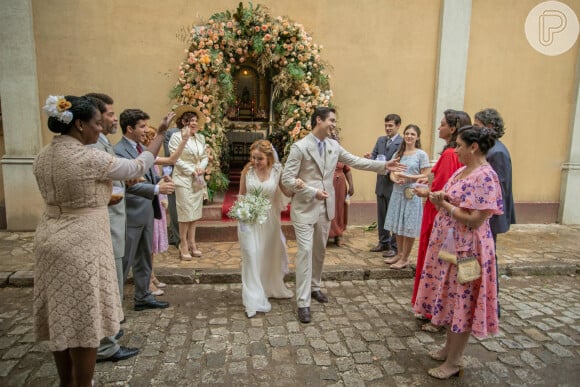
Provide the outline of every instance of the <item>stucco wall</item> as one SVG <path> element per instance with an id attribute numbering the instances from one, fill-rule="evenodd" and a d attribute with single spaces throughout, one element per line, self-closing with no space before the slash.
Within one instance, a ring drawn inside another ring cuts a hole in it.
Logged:
<path id="1" fill-rule="evenodd" d="M 324 45 L 322 56 L 332 67 L 332 82 L 344 146 L 357 155 L 371 150 L 377 137 L 383 134 L 383 119 L 386 113 L 397 112 L 403 117 L 403 126 L 412 122 L 423 128 L 423 143 L 428 145 L 436 130 L 432 126 L 441 0 L 362 0 L 355 3 L 349 0 L 286 1 L 264 0 L 273 16 L 286 15 L 303 24 L 318 43 Z M 195 1 L 189 0 L 169 0 L 165 2 L 118 0 L 65 0 L 55 1 L 33 0 L 34 28 L 36 42 L 39 94 L 42 103 L 48 93 L 81 94 L 90 91 L 103 91 L 115 97 L 117 111 L 130 107 L 139 107 L 150 113 L 155 125 L 171 104 L 167 94 L 176 80 L 176 69 L 181 61 L 185 44 L 175 36 L 180 27 L 203 23 L 213 13 L 237 7 L 238 0 Z M 524 35 L 524 22 L 528 12 L 538 1 L 473 0 L 465 108 L 471 115 L 483 107 L 496 107 L 503 115 L 507 125 L 506 144 L 511 150 L 514 167 L 514 187 L 516 202 L 558 202 L 562 162 L 566 160 L 576 59 L 578 55 L 578 42 L 568 53 L 555 57 L 542 56 L 530 47 Z M 355 172 L 356 201 L 374 201 L 374 176 L 366 172 Z M 580 15 L 580 2 L 567 1 L 569 5 Z M 47 143 L 51 136 L 45 126 L 42 139 Z"/>

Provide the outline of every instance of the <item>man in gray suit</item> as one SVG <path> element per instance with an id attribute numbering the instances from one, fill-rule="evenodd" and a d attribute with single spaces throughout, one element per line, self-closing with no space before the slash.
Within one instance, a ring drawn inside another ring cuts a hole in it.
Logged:
<path id="1" fill-rule="evenodd" d="M 325 251 L 328 238 L 330 222 L 334 217 L 335 205 L 334 201 L 335 195 L 333 181 L 335 168 L 338 161 L 357 169 L 367 170 L 384 174 L 388 170 L 405 170 L 396 160 L 387 162 L 370 160 L 352 155 L 340 146 L 338 142 L 327 138 L 336 127 L 335 110 L 325 107 L 318 107 L 311 117 L 312 132 L 292 145 L 282 176 L 282 184 L 294 194 L 291 206 L 291 217 L 295 231 L 298 248 L 295 262 L 296 266 L 296 294 L 299 320 L 303 323 L 310 323 L 310 307 L 311 297 L 322 303 L 328 302 L 326 295 L 320 290 Z M 297 179 L 301 180 L 305 184 L 297 184 Z"/>
<path id="2" fill-rule="evenodd" d="M 121 302 L 123 299 L 123 266 L 122 259 L 124 255 L 125 243 L 126 213 L 125 215 L 125 203 L 122 199 L 117 203 L 110 203 L 108 207 L 111 236 Z M 102 115 L 102 132 L 99 136 L 97 143 L 88 146 L 104 151 L 115 156 L 113 148 L 106 135 L 116 134 L 118 121 L 113 106 L 114 101 L 111 97 L 105 94 L 97 93 L 91 93 L 86 95 L 96 100 Z M 139 353 L 139 349 L 126 347 L 118 345 L 118 339 L 124 334 L 122 328 L 116 336 L 106 337 L 102 339 L 97 352 L 97 362 L 108 361 L 114 362 L 132 357 Z M 124 183 L 121 181 L 113 181 L 113 186 L 124 188 Z"/>
<path id="3" fill-rule="evenodd" d="M 144 176 L 144 181 L 138 183 L 127 188 L 125 197 L 126 203 L 127 226 L 125 252 L 123 258 L 124 280 L 128 275 L 128 271 L 132 268 L 135 286 L 134 309 L 138 311 L 146 309 L 167 308 L 170 303 L 156 300 L 149 290 L 150 279 L 152 268 L 151 258 L 154 218 L 161 218 L 161 207 L 158 197 L 158 193 L 169 194 L 174 191 L 174 185 L 170 177 L 166 176 L 162 179 L 155 173 L 154 168 L 150 168 Z M 123 137 L 113 148 L 117 156 L 129 159 L 136 159 L 141 152 L 145 150 L 145 146 L 141 144 L 147 130 L 149 116 L 140 109 L 125 109 L 120 116 L 120 121 Z"/>
<path id="4" fill-rule="evenodd" d="M 168 199 L 168 205 L 169 217 L 170 217 L 168 225 L 168 242 L 178 248 L 180 243 L 179 228 L 176 205 L 176 200 L 175 193 L 171 193 L 173 194 L 167 195 Z M 171 128 L 166 132 L 163 144 L 164 150 L 164 157 L 170 157 L 171 155 L 169 149 L 169 142 L 174 133 L 178 133 L 183 125 L 181 122 L 181 116 L 176 118 L 177 127 Z M 172 171 L 174 166 L 170 166 L 167 168 L 171 168 Z"/>
<path id="5" fill-rule="evenodd" d="M 383 257 L 394 257 L 397 253 L 397 249 L 395 235 L 389 231 L 384 229 L 384 225 L 391 195 L 393 188 L 393 183 L 388 174 L 377 176 L 375 192 L 377 199 L 377 206 L 378 244 L 369 251 L 374 252 L 379 252 L 383 251 Z M 402 142 L 402 138 L 398 133 L 401 123 L 401 117 L 397 114 L 388 114 L 384 120 L 384 127 L 386 135 L 378 138 L 372 152 L 365 154 L 365 157 L 375 160 L 390 160 L 397 150 Z"/>

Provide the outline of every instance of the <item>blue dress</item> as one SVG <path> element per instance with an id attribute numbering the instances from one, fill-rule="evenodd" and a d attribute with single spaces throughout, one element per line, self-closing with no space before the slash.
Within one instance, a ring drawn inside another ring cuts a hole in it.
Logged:
<path id="1" fill-rule="evenodd" d="M 390 199 L 384 228 L 397 235 L 414 238 L 418 237 L 420 233 L 422 214 L 423 211 L 421 198 L 415 195 L 410 199 L 405 198 L 404 193 L 406 187 L 412 189 L 414 182 L 410 182 L 403 184 L 394 184 L 392 194 Z M 428 156 L 423 150 L 417 149 L 415 154 L 401 157 L 400 163 L 407 166 L 406 174 L 411 175 L 415 175 L 420 174 L 421 169 L 426 168 L 430 166 Z"/>

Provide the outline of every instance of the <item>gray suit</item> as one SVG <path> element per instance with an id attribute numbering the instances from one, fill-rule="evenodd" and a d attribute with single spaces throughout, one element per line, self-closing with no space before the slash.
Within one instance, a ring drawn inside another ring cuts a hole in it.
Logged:
<path id="1" fill-rule="evenodd" d="M 391 195 L 393 188 L 393 184 L 388 174 L 384 175 L 378 175 L 376 183 L 375 193 L 377 197 L 377 219 L 379 243 L 384 246 L 389 246 L 396 248 L 396 241 L 394 235 L 391 235 L 390 231 L 384 229 L 384 225 Z M 382 136 L 378 138 L 371 154 L 371 159 L 376 159 L 379 154 L 385 155 L 386 160 L 390 160 L 397 151 L 402 141 L 402 137 L 397 134 L 389 145 L 388 142 L 388 136 Z"/>
<path id="2" fill-rule="evenodd" d="M 178 247 L 180 240 L 178 220 L 177 214 L 175 193 L 167 195 L 168 199 L 168 207 L 170 219 L 168 226 L 168 237 L 169 243 L 174 245 Z M 174 134 L 180 131 L 180 129 L 176 127 L 168 130 L 165 135 L 163 144 L 164 148 L 164 157 L 170 157 L 169 142 L 173 134 Z"/>
<path id="3" fill-rule="evenodd" d="M 125 245 L 126 219 L 125 208 L 125 201 L 121 200 L 118 204 L 108 206 L 111 235 L 119 289 L 121 302 L 123 299 L 123 260 Z M 104 337 L 101 342 L 97 352 L 97 359 L 107 358 L 115 354 L 121 348 L 114 336 L 109 337 Z M 100 133 L 97 143 L 88 146 L 108 153 L 113 156 L 116 156 L 112 146 L 106 136 Z M 123 181 L 113 181 L 113 186 L 124 187 Z"/>
<path id="4" fill-rule="evenodd" d="M 160 179 L 152 167 L 144 176 L 146 181 L 127 187 L 125 198 L 126 204 L 127 228 L 125 250 L 123 259 L 124 279 L 128 276 L 129 269 L 132 268 L 135 286 L 135 292 L 134 299 L 136 303 L 153 301 L 154 297 L 149 290 L 150 279 L 152 268 L 151 260 L 153 233 L 154 213 L 160 210 L 158 198 L 155 194 L 155 185 Z M 136 159 L 138 155 L 137 151 L 124 136 L 114 147 L 115 152 L 117 156 L 129 159 Z"/>
<path id="5" fill-rule="evenodd" d="M 292 199 L 291 210 L 291 217 L 296 235 L 298 250 L 296 257 L 296 294 L 298 307 L 310 307 L 311 291 L 320 290 L 322 271 L 330 223 L 335 215 L 335 195 L 333 181 L 335 168 L 338 161 L 357 169 L 373 171 L 380 173 L 385 173 L 385 162 L 370 160 L 352 155 L 341 147 L 339 143 L 331 139 L 326 139 L 326 149 L 321 157 L 319 153 L 316 136 L 310 134 L 292 145 L 282 176 L 282 182 L 285 187 L 295 193 Z M 318 190 L 326 191 L 329 196 L 324 200 L 316 200 L 315 195 Z M 296 178 L 303 180 L 306 186 L 301 189 L 295 189 Z"/>

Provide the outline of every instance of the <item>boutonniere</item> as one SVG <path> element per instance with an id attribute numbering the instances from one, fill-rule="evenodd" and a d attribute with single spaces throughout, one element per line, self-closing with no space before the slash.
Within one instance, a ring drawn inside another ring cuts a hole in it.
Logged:
<path id="1" fill-rule="evenodd" d="M 329 156 L 332 152 L 332 150 L 328 150 L 328 151 Z"/>

